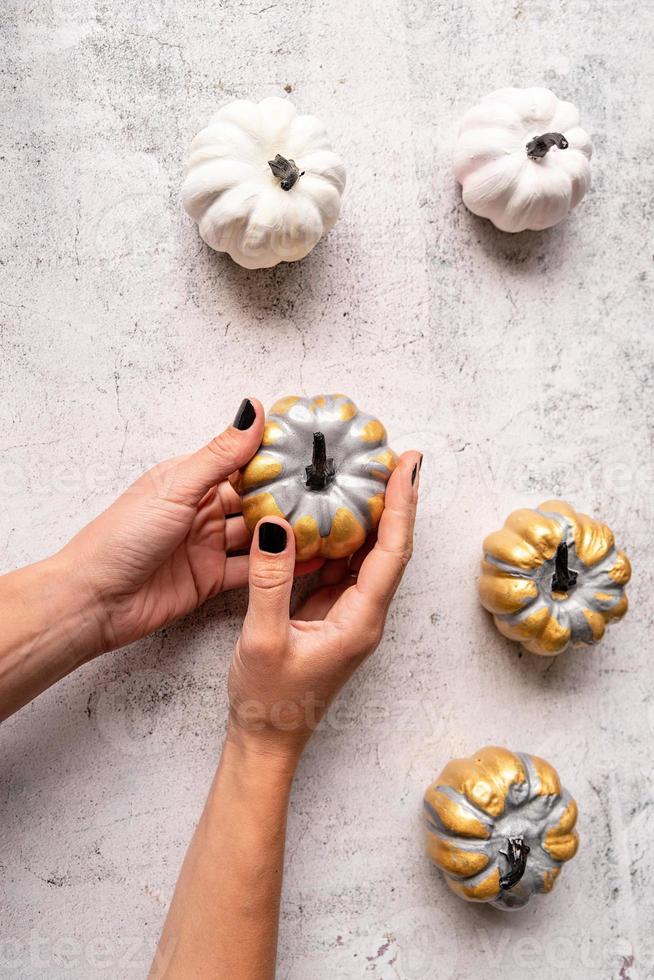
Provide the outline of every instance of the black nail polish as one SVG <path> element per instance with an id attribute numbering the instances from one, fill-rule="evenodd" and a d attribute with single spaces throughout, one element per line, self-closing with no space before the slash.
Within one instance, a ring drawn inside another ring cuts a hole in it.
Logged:
<path id="1" fill-rule="evenodd" d="M 418 466 L 419 473 L 420 471 L 422 466 L 423 458 L 423 454 L 420 454 L 420 458 Z"/>
<path id="2" fill-rule="evenodd" d="M 418 470 L 418 463 L 415 463 L 412 472 L 411 481 L 412 485 L 414 485 L 416 478 Z"/>
<path id="3" fill-rule="evenodd" d="M 260 550 L 273 554 L 278 554 L 284 551 L 286 546 L 287 536 L 285 528 L 275 523 L 270 522 L 266 522 L 260 525 L 258 542 Z"/>
<path id="4" fill-rule="evenodd" d="M 250 400 L 246 398 L 242 401 L 233 423 L 234 427 L 242 431 L 247 430 L 253 423 L 256 417 L 256 412 L 254 407 Z"/>

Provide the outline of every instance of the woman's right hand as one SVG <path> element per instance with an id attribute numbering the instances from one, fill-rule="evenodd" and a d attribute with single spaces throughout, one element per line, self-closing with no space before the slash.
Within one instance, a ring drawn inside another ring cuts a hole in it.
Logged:
<path id="1" fill-rule="evenodd" d="M 388 609 L 412 553 L 413 531 L 418 495 L 421 454 L 412 450 L 403 454 L 387 485 L 385 503 L 374 546 L 346 560 L 327 563 L 321 571 L 321 586 L 290 618 L 290 602 L 295 560 L 295 544 L 292 529 L 284 519 L 266 518 L 256 528 L 250 553 L 249 580 L 249 608 L 233 657 L 229 679 L 230 718 L 227 738 L 236 750 L 279 757 L 283 765 L 293 768 L 302 750 L 332 700 L 361 662 L 375 650 L 381 639 Z"/>

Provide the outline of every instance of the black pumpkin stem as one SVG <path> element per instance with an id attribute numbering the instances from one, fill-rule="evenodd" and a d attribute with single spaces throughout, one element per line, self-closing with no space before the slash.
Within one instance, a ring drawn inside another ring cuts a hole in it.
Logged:
<path id="1" fill-rule="evenodd" d="M 552 580 L 551 588 L 553 592 L 566 593 L 575 585 L 578 573 L 568 567 L 568 545 L 563 541 L 557 548 L 555 559 L 555 573 Z"/>
<path id="2" fill-rule="evenodd" d="M 507 850 L 501 852 L 506 858 L 509 865 L 509 869 L 506 874 L 500 877 L 500 886 L 502 890 L 506 890 L 518 883 L 525 873 L 527 861 L 527 856 L 531 850 L 522 837 L 506 838 Z"/>
<path id="3" fill-rule="evenodd" d="M 568 149 L 569 143 L 561 133 L 555 132 L 549 132 L 533 138 L 526 146 L 527 156 L 532 159 L 536 159 L 543 158 L 552 147 L 556 145 L 560 149 Z"/>
<path id="4" fill-rule="evenodd" d="M 313 440 L 312 463 L 306 467 L 306 485 L 308 489 L 317 490 L 324 490 L 335 476 L 335 470 L 333 458 L 327 458 L 326 443 L 324 434 L 320 432 L 313 432 Z"/>
<path id="5" fill-rule="evenodd" d="M 305 172 L 300 173 L 299 169 L 294 160 L 285 158 L 280 154 L 276 154 L 274 160 L 267 161 L 275 177 L 279 178 L 281 187 L 285 191 L 290 191 L 299 179 Z"/>

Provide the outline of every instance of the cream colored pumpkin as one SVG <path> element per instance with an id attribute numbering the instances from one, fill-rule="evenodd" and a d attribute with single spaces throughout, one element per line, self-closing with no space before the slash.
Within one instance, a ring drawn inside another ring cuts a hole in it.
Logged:
<path id="1" fill-rule="evenodd" d="M 469 758 L 451 760 L 424 794 L 424 814 L 427 832 L 427 850 L 430 858 L 443 872 L 451 889 L 466 901 L 488 903 L 500 909 L 510 911 L 524 907 L 533 895 L 551 891 L 564 863 L 574 857 L 579 846 L 576 829 L 577 807 L 569 793 L 562 787 L 556 770 L 542 758 L 497 747 L 485 747 Z"/>
<path id="2" fill-rule="evenodd" d="M 271 96 L 257 104 L 246 100 L 237 100 L 221 108 L 192 142 L 187 175 L 182 188 L 182 201 L 186 210 L 198 224 L 201 237 L 212 249 L 228 253 L 240 265 L 250 269 L 270 267 L 282 261 L 293 261 L 304 258 L 338 219 L 345 180 L 345 169 L 339 157 L 334 153 L 322 123 L 313 116 L 299 114 L 291 101 Z"/>
<path id="3" fill-rule="evenodd" d="M 589 135 L 579 126 L 579 112 L 572 103 L 560 100 L 549 90 L 542 88 L 507 88 L 493 92 L 465 114 L 461 122 L 454 160 L 455 174 L 462 187 L 463 202 L 474 214 L 487 218 L 499 229 L 509 232 L 546 229 L 558 223 L 580 202 L 591 183 L 590 162 L 592 147 Z"/>

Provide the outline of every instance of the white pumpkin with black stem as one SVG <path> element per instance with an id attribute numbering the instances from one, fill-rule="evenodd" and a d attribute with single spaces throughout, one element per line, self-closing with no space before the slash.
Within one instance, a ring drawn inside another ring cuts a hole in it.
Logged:
<path id="1" fill-rule="evenodd" d="M 549 90 L 542 88 L 505 88 L 492 93 L 465 114 L 461 122 L 454 160 L 455 174 L 462 187 L 463 201 L 470 211 L 489 220 L 500 230 L 513 233 L 525 230 L 542 230 L 557 224 L 581 201 L 591 184 L 590 162 L 592 146 L 589 136 L 579 125 L 579 112 L 572 103 L 560 100 Z"/>
<path id="2" fill-rule="evenodd" d="M 237 100 L 221 108 L 192 142 L 187 175 L 182 188 L 182 201 L 186 210 L 198 224 L 201 237 L 213 249 L 227 253 L 241 266 L 251 269 L 272 267 L 283 261 L 294 261 L 304 258 L 338 219 L 346 173 L 342 161 L 333 151 L 323 124 L 313 116 L 299 114 L 290 101 L 272 96 L 257 104 L 246 100 Z"/>

